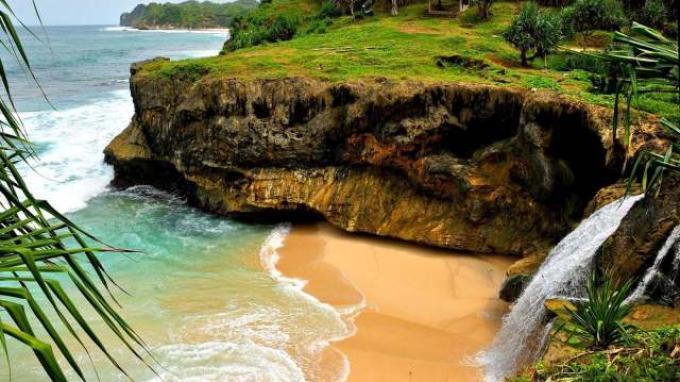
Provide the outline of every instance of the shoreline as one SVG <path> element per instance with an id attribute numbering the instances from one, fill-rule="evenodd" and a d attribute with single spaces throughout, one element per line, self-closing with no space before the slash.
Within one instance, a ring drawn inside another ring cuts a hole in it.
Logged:
<path id="1" fill-rule="evenodd" d="M 169 33 L 188 33 L 205 34 L 209 34 L 230 35 L 230 28 L 202 28 L 198 29 L 178 28 L 157 28 L 141 29 L 129 26 L 108 26 L 104 28 L 105 31 L 116 32 L 146 32 Z"/>
<path id="2" fill-rule="evenodd" d="M 500 256 L 458 254 L 452 251 L 428 248 L 398 241 L 348 234 L 324 223 L 303 225 L 294 225 L 278 251 L 279 258 L 272 260 L 283 277 L 302 280 L 303 290 L 323 303 L 331 305 L 354 329 L 354 334 L 331 344 L 327 352 L 341 352 L 349 362 L 349 381 L 472 381 L 480 378 L 479 368 L 472 365 L 472 358 L 490 343 L 499 327 L 501 319 L 508 305 L 497 298 L 497 291 L 505 276 L 505 271 L 513 259 Z"/>

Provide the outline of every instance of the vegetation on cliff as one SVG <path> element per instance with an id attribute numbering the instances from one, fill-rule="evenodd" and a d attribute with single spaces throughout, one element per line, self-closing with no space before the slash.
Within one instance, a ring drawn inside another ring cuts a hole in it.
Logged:
<path id="1" fill-rule="evenodd" d="M 135 7 L 133 11 L 121 14 L 120 25 L 143 29 L 172 29 L 176 28 L 189 29 L 228 28 L 235 18 L 249 10 L 254 9 L 258 4 L 257 0 L 238 0 L 228 3 L 215 3 L 207 1 L 201 2 L 192 0 L 177 4 L 173 3 L 159 3 L 141 4 Z"/>
<path id="2" fill-rule="evenodd" d="M 598 90 L 597 81 L 602 75 L 600 65 L 574 51 L 599 50 L 610 42 L 609 34 L 594 31 L 585 36 L 579 32 L 559 44 L 561 48 L 526 67 L 520 65 L 519 55 L 513 46 L 503 39 L 503 35 L 521 8 L 521 3 L 501 2 L 493 4 L 492 17 L 485 21 L 479 20 L 477 8 L 470 8 L 454 19 L 425 17 L 428 7 L 427 2 L 419 1 L 400 6 L 398 16 L 390 16 L 389 3 L 375 2 L 373 16 L 338 16 L 319 0 L 274 0 L 261 5 L 234 28 L 234 39 L 226 44 L 224 54 L 218 57 L 175 62 L 158 62 L 145 66 L 142 71 L 151 76 L 171 76 L 192 73 L 195 80 L 206 77 L 233 77 L 243 79 L 268 79 L 294 76 L 320 79 L 335 82 L 339 81 L 383 78 L 397 80 L 415 80 L 429 82 L 447 81 L 490 84 L 507 87 L 546 88 L 589 102 L 614 106 L 614 92 Z M 636 104 L 637 109 L 679 118 L 676 96 L 669 94 L 640 94 Z M 542 8 L 548 13 L 560 12 L 558 8 Z M 271 34 L 271 30 L 280 30 L 282 34 Z"/>
<path id="3" fill-rule="evenodd" d="M 680 58 L 677 42 L 667 39 L 658 31 L 640 24 L 634 23 L 629 34 L 615 32 L 613 40 L 619 50 L 607 52 L 599 57 L 611 67 L 615 68 L 616 91 L 614 123 L 614 134 L 617 133 L 619 122 L 618 118 L 620 99 L 625 99 L 624 122 L 625 142 L 629 143 L 632 138 L 631 127 L 631 106 L 635 104 L 640 94 L 650 93 L 661 94 L 669 94 L 676 97 L 676 106 L 680 105 Z M 646 150 L 640 153 L 633 167 L 629 181 L 629 190 L 636 177 L 640 179 L 643 190 L 658 191 L 665 172 L 673 172 L 680 173 L 680 118 L 671 115 L 670 119 L 664 117 L 661 122 L 666 130 L 670 143 L 665 151 L 654 151 Z"/>

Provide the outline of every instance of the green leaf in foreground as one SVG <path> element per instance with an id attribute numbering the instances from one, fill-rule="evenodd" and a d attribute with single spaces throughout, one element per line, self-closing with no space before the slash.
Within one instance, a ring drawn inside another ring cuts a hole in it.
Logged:
<path id="1" fill-rule="evenodd" d="M 97 252 L 124 252 L 102 243 L 55 210 L 47 201 L 36 199 L 15 165 L 32 159 L 34 153 L 16 113 L 4 64 L 0 58 L 0 77 L 5 94 L 0 99 L 0 320 L 0 347 L 10 380 L 12 375 L 10 341 L 30 348 L 50 379 L 54 381 L 66 381 L 66 373 L 54 352 L 57 351 L 80 379 L 87 380 L 68 337 L 89 356 L 88 343 L 93 343 L 122 374 L 129 377 L 91 326 L 89 320 L 101 321 L 129 351 L 143 363 L 151 368 L 143 355 L 147 348 L 141 338 L 116 311 L 109 300 L 115 301 L 109 287 L 111 280 L 96 256 Z M 14 25 L 15 16 L 8 1 L 0 0 L 0 46 L 34 78 L 27 53 Z M 46 338 L 37 338 L 33 325 L 41 326 Z M 94 312 L 94 317 L 86 318 L 78 304 Z M 88 267 L 94 271 L 94 280 Z M 107 291 L 108 297 L 104 297 L 103 290 Z M 95 248 L 90 243 L 97 243 Z"/>

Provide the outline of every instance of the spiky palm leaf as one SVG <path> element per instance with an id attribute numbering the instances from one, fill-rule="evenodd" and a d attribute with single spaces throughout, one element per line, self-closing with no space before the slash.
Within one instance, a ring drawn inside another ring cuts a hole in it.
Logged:
<path id="1" fill-rule="evenodd" d="M 625 102 L 623 119 L 626 145 L 631 143 L 631 105 L 640 94 L 651 93 L 666 93 L 675 94 L 676 99 L 680 99 L 680 79 L 678 47 L 677 41 L 671 41 L 656 30 L 634 22 L 629 34 L 615 31 L 613 40 L 621 49 L 607 52 L 599 56 L 605 61 L 621 65 L 624 69 L 624 76 L 618 79 L 614 108 L 613 128 L 615 138 L 619 125 L 621 101 Z M 671 143 L 665 153 L 644 150 L 639 153 L 631 172 L 628 184 L 629 189 L 635 179 L 641 179 L 643 188 L 647 191 L 657 190 L 665 171 L 680 172 L 680 129 L 677 121 L 671 121 L 664 118 L 662 122 Z"/>
<path id="2" fill-rule="evenodd" d="M 30 348 L 50 378 L 55 381 L 66 381 L 64 370 L 57 360 L 58 352 L 82 380 L 86 378 L 74 354 L 74 350 L 67 344 L 66 337 L 70 337 L 89 354 L 86 345 L 87 340 L 96 346 L 121 373 L 127 375 L 89 324 L 74 301 L 75 295 L 79 295 L 124 345 L 144 363 L 141 352 L 146 350 L 144 342 L 117 312 L 112 305 L 113 296 L 108 289 L 112 282 L 94 253 L 120 251 L 101 243 L 58 212 L 46 201 L 35 198 L 15 165 L 35 156 L 21 123 L 17 117 L 4 64 L 0 58 L 0 74 L 5 94 L 0 100 L 0 353 L 4 353 L 10 378 L 12 361 L 7 340 L 13 339 Z M 0 46 L 32 75 L 31 65 L 14 25 L 15 16 L 7 0 L 0 0 Z M 38 326 L 46 333 L 45 338 L 38 338 L 36 330 Z M 72 285 L 66 289 L 64 281 Z M 87 243 L 98 243 L 94 247 Z"/>
<path id="3" fill-rule="evenodd" d="M 622 321 L 630 311 L 630 306 L 625 303 L 632 284 L 630 279 L 616 287 L 611 279 L 607 278 L 600 282 L 594 272 L 587 286 L 587 298 L 575 302 L 575 309 L 568 308 L 570 325 L 565 326 L 570 334 L 580 338 L 583 342 L 593 348 L 605 348 L 610 345 L 621 341 L 626 333 L 626 328 Z"/>

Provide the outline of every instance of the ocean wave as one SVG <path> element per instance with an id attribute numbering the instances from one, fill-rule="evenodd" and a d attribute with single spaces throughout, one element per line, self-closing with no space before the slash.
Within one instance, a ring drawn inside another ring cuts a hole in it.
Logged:
<path id="1" fill-rule="evenodd" d="M 133 199 L 141 200 L 158 201 L 169 202 L 169 203 L 185 205 L 186 203 L 186 199 L 172 193 L 158 189 L 149 185 L 136 185 L 125 189 L 112 192 L 111 195 L 121 196 Z"/>
<path id="2" fill-rule="evenodd" d="M 110 27 L 106 27 L 99 29 L 99 31 L 110 32 L 116 32 L 131 31 L 135 31 L 135 29 L 130 27 L 118 26 L 108 26 Z"/>
<path id="3" fill-rule="evenodd" d="M 71 212 L 87 206 L 87 201 L 105 191 L 113 175 L 112 168 L 104 163 L 102 151 L 111 140 L 127 126 L 134 112 L 134 109 L 128 89 L 111 92 L 107 98 L 84 105 L 68 109 L 21 113 L 20 116 L 27 128 L 28 137 L 39 147 L 39 158 L 31 163 L 32 169 L 24 169 L 25 179 L 38 198 L 50 200 L 53 205 L 62 212 Z"/>
<path id="4" fill-rule="evenodd" d="M 302 363 L 308 365 L 306 372 L 312 375 L 319 375 L 325 373 L 320 370 L 314 370 L 308 359 L 319 355 L 333 343 L 350 337 L 356 334 L 356 326 L 354 322 L 355 317 L 366 307 L 366 301 L 365 297 L 359 304 L 341 307 L 334 307 L 329 304 L 321 302 L 315 297 L 307 293 L 303 290 L 308 281 L 285 276 L 278 270 L 276 266 L 280 259 L 279 251 L 284 245 L 285 240 L 292 230 L 292 225 L 288 223 L 281 223 L 273 230 L 263 244 L 260 251 L 260 259 L 262 266 L 273 279 L 277 281 L 280 288 L 287 294 L 295 298 L 300 298 L 320 310 L 333 317 L 336 323 L 333 331 L 317 335 L 314 340 L 307 342 L 306 347 L 308 353 Z M 342 369 L 337 372 L 336 379 L 343 382 L 348 378 L 350 369 L 349 361 L 344 354 L 338 351 L 339 356 L 342 357 Z"/>
<path id="5" fill-rule="evenodd" d="M 114 79 L 99 83 L 98 82 L 97 86 L 106 86 L 106 87 L 114 85 L 114 86 L 118 85 L 129 84 L 129 79 Z"/>
<path id="6" fill-rule="evenodd" d="M 196 344 L 174 344 L 161 347 L 155 350 L 165 365 L 181 365 L 181 367 L 168 366 L 168 370 L 160 372 L 160 378 L 151 379 L 153 381 L 214 382 L 227 380 L 248 382 L 261 381 L 298 382 L 305 380 L 303 372 L 284 351 L 247 343 L 236 344 L 216 341 Z"/>
<path id="7" fill-rule="evenodd" d="M 229 36 L 231 30 L 218 28 L 212 29 L 146 29 L 142 30 L 130 27 L 114 26 L 101 28 L 100 31 L 107 32 L 124 32 L 147 33 L 155 33 L 178 34 L 184 34 L 188 33 L 193 34 L 205 34 L 223 36 Z"/>

